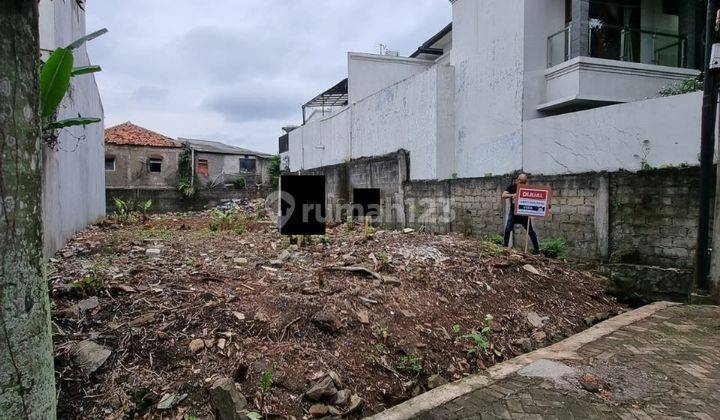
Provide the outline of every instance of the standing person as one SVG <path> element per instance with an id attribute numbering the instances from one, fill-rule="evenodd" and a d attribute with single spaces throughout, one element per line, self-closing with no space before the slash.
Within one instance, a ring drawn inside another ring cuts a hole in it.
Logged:
<path id="1" fill-rule="evenodd" d="M 518 216 L 514 214 L 515 208 L 515 199 L 517 199 L 517 193 L 518 185 L 523 186 L 528 184 L 528 175 L 524 173 L 520 173 L 517 178 L 516 182 L 507 187 L 502 194 L 502 199 L 510 199 L 510 208 L 504 234 L 504 246 L 508 248 L 510 237 L 516 224 L 520 224 L 525 228 L 529 230 L 529 236 L 533 245 L 533 253 L 537 255 L 540 251 L 537 236 L 530 221 L 530 224 L 527 216 Z"/>

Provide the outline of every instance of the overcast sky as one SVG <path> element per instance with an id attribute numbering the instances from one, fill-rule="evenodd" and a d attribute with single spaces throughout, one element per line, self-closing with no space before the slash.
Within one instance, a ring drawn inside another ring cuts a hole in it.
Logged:
<path id="1" fill-rule="evenodd" d="M 87 32 L 107 26 L 110 33 L 91 42 L 88 47 L 92 62 L 104 67 L 97 77 L 103 101 L 107 127 L 128 121 L 172 137 L 185 137 L 215 140 L 260 151 L 275 153 L 282 126 L 301 123 L 301 105 L 347 76 L 347 52 L 378 52 L 380 42 L 406 56 L 451 21 L 451 8 L 448 0 L 126 0 L 120 1 L 94 0 L 87 3 Z"/>

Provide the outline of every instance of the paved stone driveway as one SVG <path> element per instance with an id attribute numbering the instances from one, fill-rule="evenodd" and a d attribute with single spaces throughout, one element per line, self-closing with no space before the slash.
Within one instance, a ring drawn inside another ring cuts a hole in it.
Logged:
<path id="1" fill-rule="evenodd" d="M 583 346 L 578 350 L 579 360 L 562 361 L 563 366 L 547 361 L 536 369 L 531 365 L 520 371 L 422 414 L 417 418 L 426 419 L 476 419 L 480 418 L 533 419 L 611 418 L 632 419 L 688 418 L 720 419 L 720 307 L 706 306 L 673 306 Z M 601 383 L 600 390 L 581 385 L 578 379 L 584 376 Z M 574 373 L 559 377 L 556 372 L 573 369 Z"/>

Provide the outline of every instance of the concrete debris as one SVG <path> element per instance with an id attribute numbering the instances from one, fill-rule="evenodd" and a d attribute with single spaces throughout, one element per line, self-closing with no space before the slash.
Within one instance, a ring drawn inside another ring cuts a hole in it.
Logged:
<path id="1" fill-rule="evenodd" d="M 197 353 L 204 349 L 205 348 L 205 344 L 204 340 L 198 338 L 193 340 L 189 343 L 189 348 L 192 353 Z"/>
<path id="2" fill-rule="evenodd" d="M 248 259 L 246 258 L 234 258 L 233 261 L 234 264 L 238 266 L 243 266 L 248 264 Z"/>
<path id="3" fill-rule="evenodd" d="M 334 397 L 338 392 L 333 380 L 330 376 L 326 376 L 314 384 L 305 394 L 305 398 L 310 401 L 314 402 L 325 401 L 330 399 Z"/>
<path id="4" fill-rule="evenodd" d="M 216 411 L 218 420 L 243 420 L 247 419 L 246 410 L 247 404 L 247 400 L 244 395 L 240 393 L 234 381 L 231 378 L 223 377 L 216 380 L 213 384 L 210 390 L 210 396 Z"/>
<path id="5" fill-rule="evenodd" d="M 357 395 L 352 395 L 350 399 L 350 404 L 348 408 L 345 412 L 345 416 L 346 415 L 350 414 L 358 410 L 363 406 L 364 402 L 362 398 Z"/>
<path id="6" fill-rule="evenodd" d="M 548 317 L 541 317 L 535 312 L 529 312 L 527 315 L 527 319 L 529 324 L 535 329 L 539 329 L 543 328 L 545 324 L 549 319 Z"/>
<path id="7" fill-rule="evenodd" d="M 165 393 L 161 398 L 157 405 L 157 409 L 160 410 L 166 410 L 171 409 L 174 404 L 177 397 L 177 395 L 175 394 L 169 393 Z"/>
<path id="8" fill-rule="evenodd" d="M 341 329 L 342 324 L 338 316 L 334 313 L 328 310 L 323 310 L 316 313 L 312 316 L 311 321 L 322 331 L 329 333 L 335 333 Z"/>
<path id="9" fill-rule="evenodd" d="M 106 361 L 112 353 L 109 349 L 90 340 L 85 340 L 76 345 L 73 350 L 75 363 L 78 365 L 85 375 L 89 376 L 100 368 Z"/>
<path id="10" fill-rule="evenodd" d="M 523 269 L 526 271 L 536 275 L 541 275 L 541 274 L 533 265 L 527 264 L 523 266 Z"/>
<path id="11" fill-rule="evenodd" d="M 547 337 L 546 333 L 543 331 L 537 331 L 533 333 L 532 334 L 532 338 L 537 342 L 541 343 L 545 341 Z"/>
<path id="12" fill-rule="evenodd" d="M 362 310 L 357 313 L 357 317 L 360 323 L 365 324 L 367 324 L 366 325 L 370 323 L 369 318 L 370 316 L 368 311 L 366 310 Z"/>
<path id="13" fill-rule="evenodd" d="M 322 417 L 327 415 L 329 411 L 329 407 L 327 405 L 321 404 L 315 404 L 310 407 L 309 412 L 308 412 L 311 417 L 317 418 Z"/>
<path id="14" fill-rule="evenodd" d="M 351 392 L 348 390 L 339 390 L 335 396 L 332 401 L 332 404 L 336 406 L 342 407 L 346 406 L 349 402 L 350 400 Z"/>
<path id="15" fill-rule="evenodd" d="M 147 250 L 146 248 L 145 254 L 150 257 L 159 257 L 161 254 L 161 250 L 157 248 L 148 248 Z"/>
<path id="16" fill-rule="evenodd" d="M 441 376 L 436 374 L 435 375 L 431 375 L 428 379 L 428 389 L 434 389 L 440 386 L 444 385 L 448 383 L 448 381 Z"/>
<path id="17" fill-rule="evenodd" d="M 79 317 L 84 316 L 85 312 L 90 311 L 99 307 L 99 302 L 98 297 L 94 296 L 87 299 L 82 300 L 62 312 L 64 314 L 71 317 Z"/>
<path id="18" fill-rule="evenodd" d="M 334 384 L 337 389 L 342 389 L 343 387 L 343 383 L 341 377 L 334 371 L 328 371 L 328 376 L 332 379 Z"/>

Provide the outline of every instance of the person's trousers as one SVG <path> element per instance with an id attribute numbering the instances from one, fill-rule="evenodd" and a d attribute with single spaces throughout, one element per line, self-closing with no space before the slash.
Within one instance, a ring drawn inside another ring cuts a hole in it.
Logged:
<path id="1" fill-rule="evenodd" d="M 528 229 L 528 219 L 525 217 L 521 217 L 511 214 L 508 218 L 504 234 L 504 245 L 506 248 L 509 244 L 510 237 L 513 232 L 515 224 L 521 224 L 524 228 Z M 529 228 L 529 236 L 532 242 L 535 254 L 540 252 L 538 239 L 531 222 L 530 221 Z"/>

